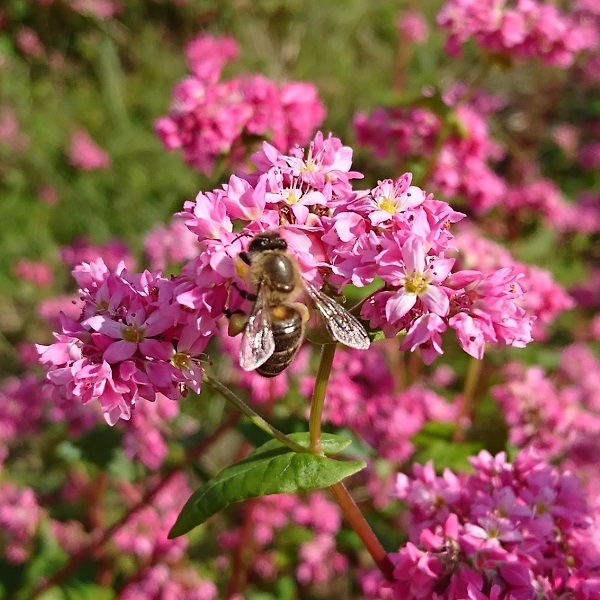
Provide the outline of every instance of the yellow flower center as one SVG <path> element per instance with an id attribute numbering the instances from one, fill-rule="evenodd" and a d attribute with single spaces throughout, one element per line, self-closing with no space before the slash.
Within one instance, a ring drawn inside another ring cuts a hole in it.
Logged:
<path id="1" fill-rule="evenodd" d="M 125 341 L 136 343 L 140 343 L 144 338 L 145 328 L 141 327 L 137 325 L 133 325 L 122 328 L 122 334 Z"/>
<path id="2" fill-rule="evenodd" d="M 182 370 L 189 367 L 190 362 L 190 358 L 189 354 L 182 352 L 178 352 L 172 357 L 172 361 L 173 365 Z"/>
<path id="3" fill-rule="evenodd" d="M 391 214 L 397 213 L 397 204 L 394 198 L 386 197 L 381 199 L 378 203 L 380 209 L 385 211 Z"/>
<path id="4" fill-rule="evenodd" d="M 404 284 L 404 289 L 409 293 L 419 295 L 426 291 L 428 283 L 427 279 L 424 274 L 418 273 L 414 273 L 406 277 Z"/>
<path id="5" fill-rule="evenodd" d="M 291 205 L 296 203 L 299 201 L 299 197 L 295 190 L 289 190 L 284 193 L 284 197 L 287 204 Z"/>
<path id="6" fill-rule="evenodd" d="M 314 160 L 310 158 L 309 157 L 306 161 L 304 166 L 302 170 L 305 172 L 309 172 L 316 171 L 316 164 Z"/>

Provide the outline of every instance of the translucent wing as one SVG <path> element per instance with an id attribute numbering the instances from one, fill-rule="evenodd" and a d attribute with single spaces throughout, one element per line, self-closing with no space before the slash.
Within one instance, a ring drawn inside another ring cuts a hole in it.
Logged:
<path id="1" fill-rule="evenodd" d="M 367 349 L 370 345 L 370 340 L 366 331 L 360 322 L 333 299 L 322 292 L 309 282 L 304 280 L 304 285 L 309 295 L 323 316 L 325 324 L 331 336 L 339 342 L 347 346 L 358 349 Z"/>
<path id="2" fill-rule="evenodd" d="M 240 365 L 243 370 L 248 371 L 254 370 L 267 361 L 276 348 L 271 325 L 271 318 L 268 300 L 268 292 L 265 286 L 260 286 L 257 293 L 257 299 L 248 320 L 243 333 L 240 351 Z"/>

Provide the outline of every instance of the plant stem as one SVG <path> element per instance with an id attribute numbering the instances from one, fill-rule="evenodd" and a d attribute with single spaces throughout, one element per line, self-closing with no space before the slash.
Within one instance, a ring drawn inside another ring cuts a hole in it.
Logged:
<path id="1" fill-rule="evenodd" d="M 317 373 L 315 385 L 311 404 L 309 428 L 310 434 L 310 452 L 322 455 L 321 430 L 322 415 L 323 411 L 326 390 L 330 375 L 336 348 L 336 344 L 324 344 L 322 350 L 321 357 Z"/>
<path id="2" fill-rule="evenodd" d="M 264 419 L 227 387 L 218 381 L 211 378 L 210 376 L 204 375 L 202 380 L 207 386 L 220 394 L 246 416 L 258 427 L 266 433 L 294 451 L 308 453 L 309 449 L 299 444 L 274 427 Z"/>
<path id="3" fill-rule="evenodd" d="M 90 536 L 91 540 L 88 544 L 80 549 L 70 558 L 69 562 L 47 579 L 42 580 L 36 589 L 25 600 L 34 600 L 53 587 L 61 584 L 89 557 L 113 537 L 116 532 L 129 522 L 133 515 L 152 502 L 155 498 L 172 480 L 181 470 L 200 456 L 226 432 L 236 424 L 240 417 L 239 413 L 234 413 L 219 426 L 213 433 L 187 452 L 185 457 L 176 464 L 168 468 L 157 483 L 117 521 L 105 530 L 92 532 Z"/>
<path id="4" fill-rule="evenodd" d="M 372 557 L 377 566 L 388 581 L 393 581 L 394 566 L 385 550 L 371 528 L 350 494 L 342 482 L 333 485 L 329 488 L 336 501 L 340 507 L 344 516 L 357 534 Z"/>
<path id="5" fill-rule="evenodd" d="M 358 535 L 383 575 L 389 580 L 393 580 L 394 567 L 385 550 L 374 533 L 360 510 L 343 484 L 339 482 L 329 487 L 334 498 L 340 507 L 347 521 Z M 336 344 L 327 344 L 323 346 L 311 403 L 310 424 L 310 450 L 316 454 L 322 454 L 321 439 L 321 424 L 324 401 L 327 386 L 330 376 L 336 348 Z"/>
<path id="6" fill-rule="evenodd" d="M 463 441 L 465 437 L 465 428 L 464 423 L 471 415 L 472 405 L 482 369 L 483 361 L 475 358 L 471 356 L 465 382 L 463 392 L 460 398 L 460 402 L 454 431 L 453 440 L 457 442 Z"/>

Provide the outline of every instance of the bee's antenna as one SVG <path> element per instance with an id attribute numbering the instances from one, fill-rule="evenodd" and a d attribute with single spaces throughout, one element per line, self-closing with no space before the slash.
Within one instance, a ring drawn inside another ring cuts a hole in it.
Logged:
<path id="1" fill-rule="evenodd" d="M 236 242 L 240 239 L 244 237 L 253 237 L 252 234 L 242 232 L 244 233 L 241 233 L 232 240 L 231 244 L 235 243 Z"/>

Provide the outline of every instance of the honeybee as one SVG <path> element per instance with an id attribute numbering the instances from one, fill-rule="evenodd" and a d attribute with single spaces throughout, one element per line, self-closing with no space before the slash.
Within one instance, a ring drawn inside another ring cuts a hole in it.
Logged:
<path id="1" fill-rule="evenodd" d="M 287 243 L 277 231 L 267 231 L 255 235 L 248 246 L 248 251 L 240 253 L 240 257 L 250 268 L 251 279 L 256 291 L 251 297 L 254 301 L 254 305 L 245 325 L 240 350 L 240 367 L 248 372 L 253 370 L 265 377 L 274 377 L 287 368 L 300 348 L 304 336 L 305 324 L 309 317 L 307 306 L 294 301 L 305 291 L 317 307 L 332 338 L 347 346 L 358 349 L 368 349 L 370 340 L 362 324 L 339 304 L 303 278 L 295 260 L 287 251 Z"/>

